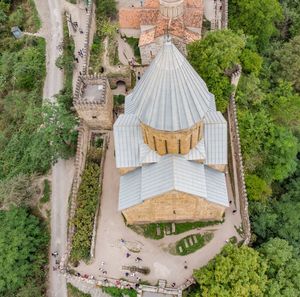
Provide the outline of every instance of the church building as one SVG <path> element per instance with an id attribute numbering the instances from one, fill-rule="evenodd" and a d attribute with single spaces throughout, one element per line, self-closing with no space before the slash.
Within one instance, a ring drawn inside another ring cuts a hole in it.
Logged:
<path id="1" fill-rule="evenodd" d="M 138 224 L 154 222 L 172 222 L 210 220 L 221 220 L 225 210 L 229 206 L 225 172 L 227 168 L 227 123 L 222 114 L 216 108 L 214 95 L 209 92 L 205 83 L 174 44 L 169 39 L 164 44 L 146 71 L 133 90 L 125 99 L 125 113 L 120 115 L 116 121 L 113 128 L 114 134 L 116 165 L 120 172 L 119 209 L 123 214 L 128 224 Z"/>

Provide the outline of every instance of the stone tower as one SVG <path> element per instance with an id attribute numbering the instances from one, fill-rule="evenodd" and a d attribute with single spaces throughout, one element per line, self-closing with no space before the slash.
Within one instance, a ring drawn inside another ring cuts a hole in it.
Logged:
<path id="1" fill-rule="evenodd" d="M 94 129 L 100 129 L 109 130 L 112 128 L 113 120 L 113 116 L 112 112 L 113 108 L 113 98 L 112 94 L 107 78 L 99 76 L 83 76 L 85 77 L 80 77 L 77 85 L 73 102 L 75 108 L 80 118 L 85 121 L 89 128 Z"/>
<path id="2" fill-rule="evenodd" d="M 228 205 L 227 185 L 224 172 L 227 165 L 227 123 L 221 113 L 217 111 L 214 96 L 209 92 L 205 83 L 175 46 L 168 40 L 162 48 L 132 92 L 125 98 L 125 114 L 119 116 L 114 125 L 114 135 L 116 155 L 116 164 L 122 175 L 120 181 L 119 208 L 123 213 L 128 223 L 138 223 L 168 221 L 221 220 L 225 209 Z"/>

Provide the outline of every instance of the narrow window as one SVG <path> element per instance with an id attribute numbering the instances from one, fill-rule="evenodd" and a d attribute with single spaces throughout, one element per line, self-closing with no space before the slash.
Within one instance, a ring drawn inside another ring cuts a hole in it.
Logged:
<path id="1" fill-rule="evenodd" d="M 192 134 L 190 137 L 190 149 L 192 149 Z"/>
<path id="2" fill-rule="evenodd" d="M 155 151 L 157 151 L 156 140 L 154 136 L 153 135 L 154 148 Z"/>
<path id="3" fill-rule="evenodd" d="M 179 138 L 178 143 L 178 153 L 181 154 L 181 141 Z"/>
<path id="4" fill-rule="evenodd" d="M 96 119 L 98 117 L 96 116 L 92 116 L 93 119 Z"/>
<path id="5" fill-rule="evenodd" d="M 168 153 L 167 140 L 165 140 L 165 149 L 167 155 Z"/>
<path id="6" fill-rule="evenodd" d="M 198 142 L 200 139 L 201 134 L 200 136 L 201 129 L 201 126 L 199 126 L 198 131 Z"/>

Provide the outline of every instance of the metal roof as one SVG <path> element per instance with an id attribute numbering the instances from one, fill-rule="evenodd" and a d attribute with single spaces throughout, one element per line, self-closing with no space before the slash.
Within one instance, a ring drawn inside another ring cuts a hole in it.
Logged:
<path id="1" fill-rule="evenodd" d="M 198 143 L 194 148 L 190 150 L 188 154 L 184 155 L 185 159 L 190 160 L 205 160 L 206 156 L 205 149 L 205 144 L 204 139 L 201 139 Z"/>
<path id="2" fill-rule="evenodd" d="M 119 116 L 114 125 L 114 137 L 116 164 L 117 168 L 133 167 L 137 167 L 141 165 L 139 161 L 139 146 L 142 140 L 142 134 L 139 121 L 137 117 L 133 115 L 127 114 L 125 115 L 123 114 Z"/>
<path id="3" fill-rule="evenodd" d="M 147 125 L 159 130 L 170 131 L 175 131 L 189 128 L 202 119 L 207 111 L 214 108 L 214 96 L 209 92 L 205 83 L 177 48 L 169 41 L 166 41 L 157 55 L 133 90 L 125 107 L 126 113 L 135 113 L 140 120 Z"/>
<path id="4" fill-rule="evenodd" d="M 120 183 L 119 206 L 119 211 L 141 203 L 145 200 L 150 199 L 168 192 L 174 190 L 194 195 L 224 206 L 228 206 L 228 197 L 225 176 L 225 174 L 214 169 L 209 168 L 205 165 L 192 161 L 188 161 L 184 157 L 177 155 L 164 155 L 158 163 L 145 165 L 121 177 Z"/>
<path id="5" fill-rule="evenodd" d="M 209 112 L 205 115 L 204 122 L 204 136 L 206 157 L 205 162 L 207 164 L 227 164 L 227 123 L 223 116 L 220 112 Z"/>
<path id="6" fill-rule="evenodd" d="M 119 210 L 121 210 L 138 204 L 142 202 L 140 193 L 141 191 L 141 168 L 139 168 L 126 174 L 121 176 L 120 179 L 119 201 Z"/>
<path id="7" fill-rule="evenodd" d="M 152 150 L 149 146 L 143 143 L 141 143 L 139 147 L 140 158 L 139 160 L 141 164 L 151 163 L 155 163 L 159 161 L 161 157 L 156 151 Z"/>

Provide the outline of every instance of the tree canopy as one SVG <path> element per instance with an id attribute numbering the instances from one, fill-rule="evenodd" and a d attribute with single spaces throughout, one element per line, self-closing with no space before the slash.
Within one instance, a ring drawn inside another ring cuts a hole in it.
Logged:
<path id="1" fill-rule="evenodd" d="M 264 49 L 268 46 L 270 38 L 277 33 L 276 22 L 280 22 L 283 18 L 282 9 L 278 0 L 229 0 L 229 27 L 235 31 L 243 30 L 245 34 L 252 36 L 254 39 L 255 43 L 260 50 Z"/>
<path id="2" fill-rule="evenodd" d="M 274 52 L 274 61 L 272 65 L 273 72 L 273 76 L 278 80 L 283 79 L 283 78 L 287 81 L 291 83 L 298 92 L 300 91 L 300 75 L 299 77 L 300 69 L 300 54 L 299 56 L 300 48 L 300 35 L 298 35 L 285 44 L 279 49 Z"/>
<path id="3" fill-rule="evenodd" d="M 232 89 L 229 78 L 224 75 L 226 71 L 231 70 L 232 67 L 240 62 L 239 58 L 245 45 L 245 38 L 229 30 L 220 30 L 213 32 L 209 32 L 203 40 L 194 42 L 188 45 L 188 59 L 191 64 L 203 79 L 206 83 L 209 89 L 215 96 L 218 110 L 224 112 L 228 104 L 229 97 L 232 91 Z"/>
<path id="4" fill-rule="evenodd" d="M 44 274 L 43 270 L 46 263 L 46 258 L 43 254 L 45 248 L 48 241 L 47 234 L 37 218 L 30 214 L 28 210 L 24 208 L 12 208 L 11 210 L 7 211 L 0 210 L 0 251 L 0 264 L 1 268 L 0 273 L 0 296 L 15 296 L 19 289 L 31 282 L 31 287 L 35 287 L 38 286 L 39 278 Z"/>
<path id="5" fill-rule="evenodd" d="M 238 296 L 242 297 L 251 296 L 265 296 L 264 294 L 267 283 L 267 277 L 265 273 L 267 269 L 267 262 L 261 258 L 258 252 L 246 246 L 238 247 L 232 244 L 228 244 L 223 248 L 222 252 L 209 262 L 208 265 L 194 272 L 194 276 L 200 287 L 200 296 L 205 297 L 225 297 Z"/>

